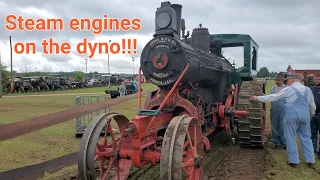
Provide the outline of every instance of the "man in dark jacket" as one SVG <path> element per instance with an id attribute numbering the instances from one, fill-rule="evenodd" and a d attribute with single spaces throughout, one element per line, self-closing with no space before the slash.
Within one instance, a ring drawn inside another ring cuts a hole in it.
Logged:
<path id="1" fill-rule="evenodd" d="M 320 159 L 320 143 L 318 148 L 318 136 L 320 129 L 320 74 L 316 74 L 315 76 L 314 74 L 314 86 L 311 86 L 310 88 L 313 94 L 315 103 L 316 105 L 316 112 L 314 116 L 312 117 L 311 122 L 311 136 L 315 153 L 316 153 L 316 157 Z"/>

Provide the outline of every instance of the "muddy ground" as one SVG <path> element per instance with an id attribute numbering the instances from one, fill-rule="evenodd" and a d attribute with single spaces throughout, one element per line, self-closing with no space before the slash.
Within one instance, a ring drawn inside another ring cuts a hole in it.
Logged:
<path id="1" fill-rule="evenodd" d="M 239 145 L 232 145 L 231 140 L 225 138 L 224 133 L 220 133 L 213 137 L 210 138 L 211 144 L 211 151 L 206 154 L 205 158 L 204 175 L 203 180 L 234 180 L 238 179 L 255 180 L 262 179 L 265 167 L 265 158 L 266 152 L 264 149 L 260 149 L 240 148 Z M 160 166 L 158 165 L 151 168 L 146 172 L 140 175 L 134 175 L 128 179 L 133 180 L 160 180 L 159 176 Z"/>
<path id="2" fill-rule="evenodd" d="M 210 137 L 211 145 L 211 151 L 205 154 L 205 159 L 204 174 L 203 180 L 234 180 L 238 179 L 255 180 L 262 179 L 264 174 L 266 161 L 266 148 L 262 149 L 241 148 L 238 144 L 233 145 L 230 139 L 226 139 L 226 137 L 223 132 L 219 132 Z M 130 172 L 129 180 L 160 180 L 159 174 L 160 170 L 159 164 L 153 166 L 147 166 L 141 169 L 132 169 L 131 174 Z M 77 175 L 67 179 L 78 179 Z"/>

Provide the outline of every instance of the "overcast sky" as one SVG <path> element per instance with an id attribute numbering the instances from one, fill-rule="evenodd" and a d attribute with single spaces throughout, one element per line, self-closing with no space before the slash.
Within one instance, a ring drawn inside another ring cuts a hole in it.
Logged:
<path id="1" fill-rule="evenodd" d="M 75 44 L 85 37 L 95 41 L 106 42 L 110 40 L 120 42 L 122 38 L 138 38 L 138 53 L 135 57 L 134 69 L 137 72 L 141 52 L 145 44 L 151 39 L 154 32 L 154 21 L 156 8 L 160 7 L 161 1 L 152 0 L 95 0 L 91 1 L 85 0 L 0 0 L 0 22 L 2 26 L 0 30 L 0 44 L 2 61 L 5 65 L 10 66 L 9 36 L 12 36 L 13 43 L 20 41 L 35 41 L 40 52 L 40 41 L 54 37 L 57 42 L 69 41 L 74 49 Z M 259 44 L 258 68 L 265 66 L 270 70 L 279 72 L 285 70 L 289 64 L 299 64 L 303 63 L 320 65 L 320 20 L 320 0 L 266 0 L 262 1 L 252 0 L 198 0 L 196 4 L 194 0 L 174 0 L 172 4 L 177 3 L 182 5 L 182 16 L 186 21 L 187 30 L 191 33 L 192 29 L 198 27 L 199 23 L 208 28 L 211 34 L 227 33 L 248 34 Z M 9 14 L 21 15 L 27 18 L 52 18 L 56 17 L 63 18 L 66 22 L 71 18 L 100 18 L 105 14 L 114 18 L 140 18 L 142 27 L 139 32 L 131 31 L 120 31 L 116 32 L 106 31 L 99 35 L 94 35 L 90 32 L 86 31 L 70 32 L 69 30 L 44 32 L 32 31 L 6 31 L 5 26 L 5 17 Z M 39 52 L 35 55 L 21 55 L 13 54 L 13 70 L 22 71 L 26 68 L 32 71 L 41 69 L 45 66 L 51 66 L 53 71 L 73 71 L 78 69 L 85 70 L 85 55 L 77 55 L 74 51 L 68 55 L 44 55 Z M 132 73 L 133 67 L 131 56 L 116 55 L 110 54 L 110 66 L 111 72 L 121 72 Z M 88 63 L 88 71 L 107 72 L 107 55 L 95 55 Z M 225 55 L 235 61 L 238 67 L 243 65 L 242 47 L 234 50 L 225 50 Z"/>

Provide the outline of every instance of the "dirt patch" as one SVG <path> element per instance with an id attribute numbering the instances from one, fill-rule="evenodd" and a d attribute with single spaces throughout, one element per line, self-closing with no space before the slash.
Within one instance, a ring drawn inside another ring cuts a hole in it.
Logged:
<path id="1" fill-rule="evenodd" d="M 204 174 L 203 180 L 235 180 L 239 179 L 254 180 L 262 179 L 264 174 L 265 169 L 266 153 L 266 148 L 262 149 L 242 148 L 237 144 L 233 145 L 230 140 L 226 138 L 223 133 L 219 133 L 216 137 L 210 138 L 212 150 L 208 153 L 205 154 L 204 167 Z M 160 168 L 159 164 L 147 170 L 148 171 L 143 170 L 143 174 L 139 174 L 139 176 L 134 175 L 129 178 L 131 180 L 142 180 L 146 179 L 151 180 L 156 180 L 160 179 L 159 174 Z"/>
<path id="2" fill-rule="evenodd" d="M 231 153 L 228 153 L 217 167 L 213 168 L 214 170 L 207 174 L 206 175 L 205 179 L 214 180 L 234 180 L 238 179 L 255 180 L 262 179 L 264 173 L 265 167 L 265 162 L 266 150 L 257 149 L 241 148 L 239 146 L 235 146 L 227 150 Z"/>

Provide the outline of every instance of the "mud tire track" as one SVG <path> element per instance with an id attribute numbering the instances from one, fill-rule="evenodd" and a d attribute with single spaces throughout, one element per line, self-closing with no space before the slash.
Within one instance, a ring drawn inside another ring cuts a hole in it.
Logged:
<path id="1" fill-rule="evenodd" d="M 215 180 L 235 180 L 239 179 L 254 180 L 262 179 L 265 168 L 265 163 L 266 151 L 263 149 L 256 149 L 242 148 L 238 146 L 233 146 L 235 147 L 230 148 L 230 153 L 222 161 L 215 169 L 212 173 L 208 174 L 204 179 Z"/>

